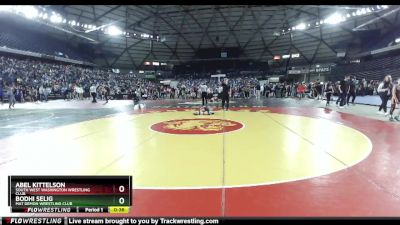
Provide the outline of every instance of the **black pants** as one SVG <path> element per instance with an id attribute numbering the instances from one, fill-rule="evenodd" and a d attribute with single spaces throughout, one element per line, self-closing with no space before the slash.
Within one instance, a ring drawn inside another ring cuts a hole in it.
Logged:
<path id="1" fill-rule="evenodd" d="M 225 95 L 222 95 L 222 108 L 224 108 L 225 104 L 226 101 L 226 109 L 230 108 L 229 107 L 229 96 Z"/>
<path id="2" fill-rule="evenodd" d="M 384 93 L 379 93 L 379 95 L 381 99 L 382 102 L 379 108 L 379 112 L 380 111 L 383 109 L 386 114 L 387 110 L 387 103 L 389 99 L 389 97 L 386 92 L 382 92 Z"/>
<path id="3" fill-rule="evenodd" d="M 352 93 L 351 90 L 347 96 L 347 104 L 349 104 L 350 97 L 352 97 L 352 103 L 353 105 L 356 97 L 356 94 L 354 90 Z"/>
<path id="4" fill-rule="evenodd" d="M 105 98 L 107 104 L 109 99 L 109 94 L 107 93 L 105 93 Z"/>
<path id="5" fill-rule="evenodd" d="M 344 106 L 346 103 L 346 95 L 348 94 L 344 93 L 339 93 L 339 95 L 338 102 L 340 98 L 340 106 Z"/>
<path id="6" fill-rule="evenodd" d="M 397 105 L 393 99 L 391 103 L 390 115 L 392 116 L 394 111 L 395 111 L 396 105 Z"/>
<path id="7" fill-rule="evenodd" d="M 202 100 L 202 104 L 203 106 L 208 104 L 207 101 L 207 92 L 202 92 L 201 95 Z"/>
<path id="8" fill-rule="evenodd" d="M 91 92 L 92 98 L 93 98 L 92 103 L 96 103 L 97 102 L 96 99 L 97 94 L 93 92 L 92 94 Z"/>
<path id="9" fill-rule="evenodd" d="M 326 93 L 327 100 L 327 104 L 330 104 L 330 100 L 331 100 L 332 93 Z"/>
<path id="10" fill-rule="evenodd" d="M 341 100 L 341 95 L 342 94 L 338 93 L 338 99 L 337 97 L 336 106 Z"/>

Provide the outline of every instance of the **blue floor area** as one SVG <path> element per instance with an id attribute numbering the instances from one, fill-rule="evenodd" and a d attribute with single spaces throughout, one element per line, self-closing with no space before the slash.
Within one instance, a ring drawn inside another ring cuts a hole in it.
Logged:
<path id="1" fill-rule="evenodd" d="M 379 106 L 381 104 L 381 100 L 379 96 L 377 95 L 373 95 L 375 96 L 356 96 L 355 103 L 357 104 L 374 105 Z M 392 106 L 391 105 L 391 101 L 389 100 L 387 104 L 388 107 Z M 334 99 L 336 102 L 337 97 L 335 95 Z M 351 102 L 351 97 L 350 100 Z"/>

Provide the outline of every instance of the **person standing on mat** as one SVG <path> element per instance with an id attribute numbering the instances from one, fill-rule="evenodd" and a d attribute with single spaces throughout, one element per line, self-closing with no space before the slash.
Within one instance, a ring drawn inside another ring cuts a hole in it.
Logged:
<path id="1" fill-rule="evenodd" d="M 16 89 L 13 83 L 12 85 L 10 85 L 8 92 L 9 108 L 10 110 L 13 106 L 13 109 L 16 101 L 15 97 L 16 91 Z"/>
<path id="2" fill-rule="evenodd" d="M 107 104 L 109 99 L 110 93 L 111 92 L 109 87 L 106 83 L 103 87 L 104 88 L 104 92 L 106 103 L 104 104 Z"/>
<path id="3" fill-rule="evenodd" d="M 228 80 L 229 79 L 225 78 L 223 83 L 222 84 L 222 108 L 223 110 L 225 106 L 225 102 L 226 102 L 226 106 L 225 110 L 227 111 L 229 107 L 230 88 L 229 83 L 228 85 Z"/>
<path id="4" fill-rule="evenodd" d="M 381 112 L 382 108 L 386 116 L 388 115 L 387 110 L 387 103 L 391 94 L 392 84 L 392 80 L 391 75 L 386 75 L 383 81 L 379 85 L 377 91 L 382 101 L 378 111 L 378 114 L 384 114 Z"/>
<path id="5" fill-rule="evenodd" d="M 349 76 L 345 76 L 344 80 L 340 81 L 339 88 L 339 92 L 340 104 L 339 108 L 344 108 L 344 107 L 346 104 L 346 97 L 349 91 L 348 80 L 349 80 Z"/>
<path id="6" fill-rule="evenodd" d="M 355 79 L 354 77 L 349 80 L 349 93 L 347 97 L 347 105 L 349 105 L 350 96 L 351 98 L 352 96 L 352 105 L 355 105 L 354 100 L 355 102 L 356 94 L 356 88 Z"/>
<path id="7" fill-rule="evenodd" d="M 333 92 L 333 87 L 331 82 L 330 81 L 326 84 L 325 91 L 327 101 L 326 106 L 329 106 L 330 104 L 331 97 Z"/>
<path id="8" fill-rule="evenodd" d="M 199 88 L 201 92 L 202 103 L 203 107 L 205 105 L 207 105 L 207 88 L 208 88 L 206 84 L 204 83 L 202 83 Z"/>
<path id="9" fill-rule="evenodd" d="M 392 121 L 397 120 L 395 121 L 400 121 L 400 117 L 399 119 L 400 113 L 400 109 L 398 112 L 397 117 L 396 115 L 393 119 L 393 112 L 395 111 L 396 105 L 399 105 L 400 95 L 400 78 L 398 78 L 397 81 L 396 86 L 395 84 L 392 90 L 392 98 L 391 105 L 390 116 L 389 120 Z"/>
<path id="10" fill-rule="evenodd" d="M 97 95 L 97 88 L 95 84 L 92 84 L 90 88 L 90 92 L 92 97 L 93 98 L 92 103 L 97 103 L 96 99 Z"/>

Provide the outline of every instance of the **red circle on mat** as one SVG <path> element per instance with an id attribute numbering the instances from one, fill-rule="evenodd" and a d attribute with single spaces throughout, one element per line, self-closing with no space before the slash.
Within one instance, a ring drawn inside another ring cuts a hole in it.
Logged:
<path id="1" fill-rule="evenodd" d="M 234 121 L 230 120 L 216 119 L 181 119 L 179 120 L 174 120 L 166 121 L 154 124 L 151 127 L 151 129 L 160 132 L 172 134 L 214 134 L 234 131 L 242 128 L 244 124 Z"/>

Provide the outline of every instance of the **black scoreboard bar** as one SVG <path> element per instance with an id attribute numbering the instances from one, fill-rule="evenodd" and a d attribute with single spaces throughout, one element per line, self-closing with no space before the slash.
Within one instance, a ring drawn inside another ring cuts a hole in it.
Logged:
<path id="1" fill-rule="evenodd" d="M 9 184 L 9 193 L 8 204 L 11 208 L 11 212 L 28 213 L 45 213 L 49 212 L 66 213 L 72 213 L 79 212 L 92 213 L 126 212 L 128 208 L 132 205 L 132 176 L 9 176 L 8 182 Z"/>
<path id="2" fill-rule="evenodd" d="M 380 218 L 369 217 L 363 218 L 357 217 L 339 218 L 321 217 L 311 218 L 303 217 L 271 218 L 191 218 L 157 217 L 133 218 L 135 217 L 56 217 L 3 217 L 0 221 L 0 225 L 80 225 L 84 224 L 101 225 L 157 225 L 180 224 L 214 225 L 237 223 L 250 224 L 283 224 L 287 223 L 312 225 L 315 224 L 336 224 L 347 220 L 353 224 L 358 224 L 373 223 L 380 224 L 383 222 L 394 224 L 399 224 L 400 218 L 388 218 L 390 217 Z"/>

